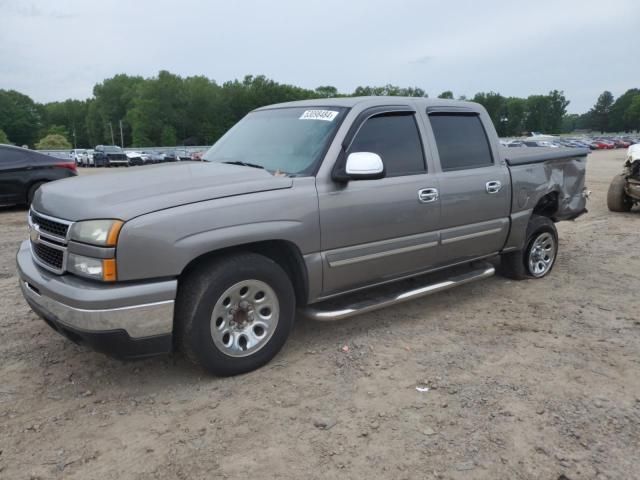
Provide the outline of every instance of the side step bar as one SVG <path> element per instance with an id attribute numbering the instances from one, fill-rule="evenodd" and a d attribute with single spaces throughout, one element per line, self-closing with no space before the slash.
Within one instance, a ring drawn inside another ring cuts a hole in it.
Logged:
<path id="1" fill-rule="evenodd" d="M 420 278 L 419 284 L 414 278 L 408 290 L 406 281 L 398 282 L 404 285 L 404 290 L 387 285 L 329 300 L 315 304 L 309 305 L 299 310 L 300 314 L 313 320 L 322 321 L 335 321 L 376 310 L 439 292 L 461 285 L 493 276 L 496 270 L 489 262 L 476 262 L 470 266 L 471 269 L 460 273 L 460 268 L 448 276 L 439 275 L 439 280 L 434 280 L 433 276 Z M 386 290 L 377 295 L 370 295 L 380 289 Z"/>

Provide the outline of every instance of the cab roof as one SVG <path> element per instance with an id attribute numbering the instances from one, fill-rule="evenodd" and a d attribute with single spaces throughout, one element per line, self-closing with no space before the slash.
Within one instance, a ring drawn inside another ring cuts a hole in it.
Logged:
<path id="1" fill-rule="evenodd" d="M 407 104 L 405 105 L 416 106 L 426 108 L 444 108 L 461 109 L 473 111 L 480 113 L 483 109 L 481 105 L 473 102 L 435 98 L 391 96 L 361 96 L 359 97 L 347 97 L 325 98 L 302 100 L 269 105 L 256 109 L 256 111 L 278 108 L 305 107 L 341 107 L 352 108 L 357 106 L 363 108 L 378 106 Z"/>

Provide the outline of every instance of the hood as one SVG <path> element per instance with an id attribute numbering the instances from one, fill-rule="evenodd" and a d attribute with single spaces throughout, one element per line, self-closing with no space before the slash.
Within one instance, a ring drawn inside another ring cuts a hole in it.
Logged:
<path id="1" fill-rule="evenodd" d="M 287 177 L 275 177 L 265 170 L 242 166 L 203 162 L 180 162 L 76 177 L 45 184 L 36 193 L 32 207 L 40 213 L 71 221 L 106 218 L 120 219 L 125 221 L 143 214 L 191 203 L 231 196 L 279 189 L 290 188 L 293 180 Z"/>

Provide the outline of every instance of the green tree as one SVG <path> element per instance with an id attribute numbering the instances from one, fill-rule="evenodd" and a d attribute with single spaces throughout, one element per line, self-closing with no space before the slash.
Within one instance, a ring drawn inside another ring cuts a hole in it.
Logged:
<path id="1" fill-rule="evenodd" d="M 627 120 L 626 112 L 630 107 L 635 96 L 640 95 L 640 89 L 634 88 L 628 90 L 622 95 L 618 97 L 611 107 L 610 114 L 610 122 L 609 127 L 611 131 L 619 132 L 623 131 L 627 132 L 634 128 Z"/>
<path id="2" fill-rule="evenodd" d="M 64 136 L 57 134 L 48 134 L 43 138 L 35 145 L 36 149 L 40 150 L 47 149 L 71 149 L 72 147 L 68 140 Z"/>
<path id="3" fill-rule="evenodd" d="M 445 99 L 454 99 L 454 96 L 452 91 L 447 90 L 447 91 L 442 92 L 439 96 L 438 94 L 438 98 Z"/>
<path id="4" fill-rule="evenodd" d="M 382 87 L 358 86 L 351 96 L 396 96 L 419 97 L 426 97 L 428 96 L 424 90 L 418 87 L 412 87 L 404 88 L 389 84 Z"/>
<path id="5" fill-rule="evenodd" d="M 28 96 L 13 90 L 0 90 L 0 129 L 4 130 L 8 137 L 17 145 L 33 145 L 38 138 L 41 122 L 41 113 L 35 102 Z"/>
<path id="6" fill-rule="evenodd" d="M 178 133 L 185 133 L 185 118 L 183 106 L 185 102 L 185 97 L 182 77 L 162 70 L 156 78 L 148 79 L 141 83 L 137 91 L 137 95 L 133 101 L 133 108 L 127 113 L 127 123 L 131 125 L 132 131 L 132 142 L 134 146 L 167 145 L 167 141 L 172 138 L 177 141 Z"/>
<path id="7" fill-rule="evenodd" d="M 337 88 L 333 86 L 320 86 L 315 89 L 315 93 L 320 97 L 323 98 L 327 98 L 338 97 L 339 95 Z"/>
<path id="8" fill-rule="evenodd" d="M 474 96 L 473 101 L 479 103 L 485 107 L 495 126 L 499 136 L 506 136 L 507 132 L 507 124 L 508 118 L 507 103 L 505 97 L 495 92 L 479 92 Z"/>
<path id="9" fill-rule="evenodd" d="M 545 120 L 544 131 L 550 133 L 560 133 L 562 129 L 562 120 L 566 113 L 566 109 L 570 102 L 565 97 L 563 91 L 553 90 L 547 96 L 549 101 L 549 105 Z"/>
<path id="10" fill-rule="evenodd" d="M 4 131 L 5 130 L 0 129 L 0 144 L 11 144 L 8 137 Z"/>
<path id="11" fill-rule="evenodd" d="M 527 102 L 525 99 L 514 97 L 509 97 L 506 101 L 506 129 L 505 136 L 519 136 L 523 134 L 526 128 L 525 123 L 527 116 Z"/>
<path id="12" fill-rule="evenodd" d="M 580 114 L 568 114 L 563 116 L 562 121 L 562 127 L 561 129 L 563 133 L 570 133 L 577 129 L 577 126 L 580 119 Z"/>
<path id="13" fill-rule="evenodd" d="M 608 131 L 610 126 L 610 117 L 612 105 L 614 104 L 614 98 L 610 91 L 604 91 L 598 98 L 594 106 L 591 110 L 591 116 L 594 122 L 594 127 L 602 133 Z"/>
<path id="14" fill-rule="evenodd" d="M 115 143 L 119 144 L 119 122 L 125 118 L 132 107 L 135 99 L 139 97 L 139 87 L 151 80 L 146 80 L 138 76 L 130 76 L 123 74 L 118 74 L 94 86 L 93 93 L 95 98 L 89 103 L 86 122 L 87 136 L 91 144 L 111 143 L 111 127 L 114 131 Z M 129 123 L 123 123 L 124 142 L 126 146 L 131 144 L 132 131 Z"/>
<path id="15" fill-rule="evenodd" d="M 69 99 L 62 102 L 51 102 L 43 105 L 43 121 L 42 132 L 47 133 L 51 125 L 63 126 L 67 133 L 65 135 L 70 140 L 75 140 L 75 144 L 79 147 L 86 148 L 94 146 L 92 143 L 87 130 L 87 124 L 88 108 L 89 102 L 85 100 L 75 100 Z"/>
<path id="16" fill-rule="evenodd" d="M 628 126 L 629 124 L 629 128 L 633 130 L 640 131 L 640 94 L 634 96 L 629 107 L 626 109 L 624 121 Z"/>
<path id="17" fill-rule="evenodd" d="M 69 133 L 65 126 L 59 125 L 49 125 L 46 130 L 45 135 L 53 134 L 54 135 L 60 135 L 64 137 L 65 137 L 65 139 L 69 140 Z"/>

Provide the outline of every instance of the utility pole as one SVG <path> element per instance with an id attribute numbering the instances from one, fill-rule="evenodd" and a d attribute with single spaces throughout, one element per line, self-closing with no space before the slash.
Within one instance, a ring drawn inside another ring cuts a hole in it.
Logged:
<path id="1" fill-rule="evenodd" d="M 76 131 L 74 126 L 73 133 L 74 149 L 74 151 L 77 147 L 76 142 Z"/>
<path id="2" fill-rule="evenodd" d="M 121 147 L 124 148 L 123 133 L 123 124 L 122 120 L 119 120 L 120 133 L 121 139 Z"/>
<path id="3" fill-rule="evenodd" d="M 111 141 L 112 139 L 111 145 L 115 145 L 113 129 L 112 124 L 112 122 L 109 122 L 110 131 L 111 135 Z"/>

